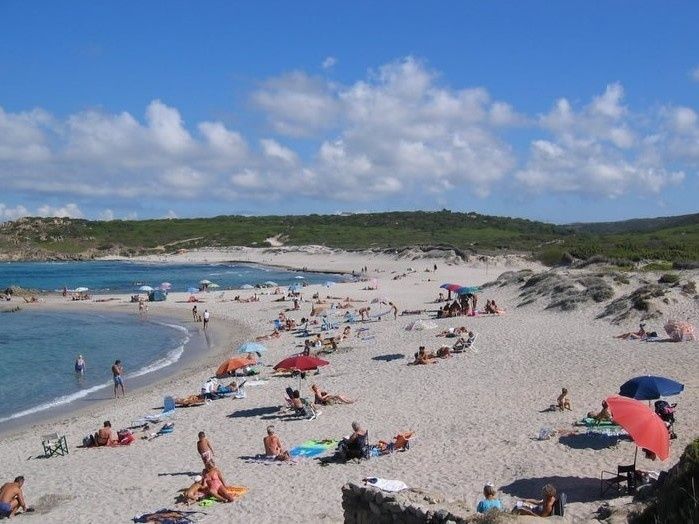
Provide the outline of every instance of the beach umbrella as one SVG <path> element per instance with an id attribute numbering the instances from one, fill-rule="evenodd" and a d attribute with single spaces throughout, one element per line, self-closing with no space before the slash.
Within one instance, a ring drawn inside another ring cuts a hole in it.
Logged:
<path id="1" fill-rule="evenodd" d="M 164 282 L 160 284 L 160 287 L 163 289 L 170 289 L 172 286 L 172 284 L 168 282 Z"/>
<path id="2" fill-rule="evenodd" d="M 146 285 L 143 285 L 138 288 L 139 291 L 148 292 L 150 292 L 154 290 L 155 289 L 150 286 Z"/>
<path id="3" fill-rule="evenodd" d="M 209 285 L 213 283 L 209 280 L 205 279 L 199 281 L 199 284 L 204 285 Z"/>
<path id="4" fill-rule="evenodd" d="M 464 286 L 455 291 L 458 293 L 456 294 L 461 295 L 474 294 L 479 292 L 481 287 L 477 286 Z"/>
<path id="5" fill-rule="evenodd" d="M 261 352 L 262 353 L 268 350 L 263 344 L 256 342 L 246 342 L 237 348 L 237 353 L 255 353 L 261 356 Z"/>
<path id="6" fill-rule="evenodd" d="M 249 284 L 244 284 L 239 288 L 247 290 L 254 289 L 254 286 L 253 286 Z"/>
<path id="7" fill-rule="evenodd" d="M 311 356 L 298 355 L 294 355 L 283 360 L 274 366 L 274 370 L 290 370 L 302 372 L 313 370 L 329 364 L 329 362 L 319 358 Z"/>
<path id="8" fill-rule="evenodd" d="M 455 292 L 464 287 L 459 284 L 457 284 L 445 283 L 440 286 L 440 288 L 445 289 L 452 292 Z"/>
<path id="9" fill-rule="evenodd" d="M 649 400 L 658 399 L 663 396 L 670 396 L 679 394 L 683 391 L 684 385 L 673 380 L 667 378 L 656 376 L 640 376 L 632 379 L 623 384 L 620 388 L 619 395 L 639 400 Z"/>
<path id="10" fill-rule="evenodd" d="M 608 405 L 612 415 L 613 422 L 624 428 L 636 445 L 652 452 L 662 460 L 666 460 L 669 456 L 670 435 L 665 423 L 653 410 L 642 402 L 622 396 L 613 396 L 606 399 Z"/>
<path id="11" fill-rule="evenodd" d="M 248 354 L 244 357 L 236 357 L 228 359 L 219 366 L 216 372 L 216 377 L 221 378 L 236 372 L 238 370 L 258 363 L 254 356 Z"/>
<path id="12" fill-rule="evenodd" d="M 695 327 L 691 324 L 689 322 L 672 320 L 668 320 L 664 327 L 665 331 L 672 340 L 676 342 L 687 341 L 691 341 L 695 340 Z"/>
<path id="13" fill-rule="evenodd" d="M 277 287 L 278 285 L 279 284 L 273 281 L 267 281 L 263 283 L 265 284 L 263 285 L 271 287 Z"/>
<path id="14" fill-rule="evenodd" d="M 220 288 L 220 285 L 219 285 L 215 283 L 212 283 L 208 285 L 209 290 L 210 289 L 215 289 Z"/>
<path id="15" fill-rule="evenodd" d="M 89 290 L 89 288 L 85 287 L 78 287 L 77 289 L 76 287 L 74 291 L 80 293 L 85 292 Z"/>

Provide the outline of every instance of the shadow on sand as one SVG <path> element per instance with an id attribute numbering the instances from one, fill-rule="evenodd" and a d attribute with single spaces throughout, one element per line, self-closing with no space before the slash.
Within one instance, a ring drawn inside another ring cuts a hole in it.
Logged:
<path id="1" fill-rule="evenodd" d="M 504 493 L 520 498 L 525 498 L 538 499 L 542 498 L 542 488 L 547 484 L 552 484 L 556 489 L 557 493 L 566 493 L 568 503 L 573 503 L 578 502 L 585 503 L 603 500 L 600 494 L 600 482 L 599 478 L 567 476 L 549 476 L 535 478 L 519 479 L 507 485 L 502 486 L 498 489 Z"/>

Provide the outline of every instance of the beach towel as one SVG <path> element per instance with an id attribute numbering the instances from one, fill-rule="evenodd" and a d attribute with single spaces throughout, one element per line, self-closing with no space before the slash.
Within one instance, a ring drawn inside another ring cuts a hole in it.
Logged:
<path id="1" fill-rule="evenodd" d="M 249 490 L 248 488 L 241 486 L 230 485 L 225 488 L 228 493 L 232 495 L 237 499 L 241 497 L 246 494 Z M 218 502 L 214 497 L 209 496 L 201 500 L 198 504 L 201 507 L 208 507 L 212 506 Z"/>
<path id="2" fill-rule="evenodd" d="M 307 440 L 300 445 L 292 448 L 290 454 L 292 458 L 307 458 L 316 457 L 325 453 L 337 445 L 338 441 L 334 440 Z"/>
<path id="3" fill-rule="evenodd" d="M 245 457 L 240 457 L 244 459 L 245 463 L 251 464 L 255 463 L 260 464 L 271 465 L 275 465 L 294 464 L 294 461 L 281 461 L 276 459 L 276 457 L 263 454 L 257 454 L 257 455 Z"/>
<path id="4" fill-rule="evenodd" d="M 595 419 L 590 417 L 586 417 L 581 420 L 574 423 L 575 426 L 585 426 L 589 427 L 598 426 L 616 426 L 613 421 L 607 420 L 598 421 Z"/>
<path id="5" fill-rule="evenodd" d="M 149 523 L 172 524 L 190 524 L 195 522 L 192 517 L 196 514 L 204 514 L 203 512 L 197 511 L 184 511 L 176 510 L 162 509 L 155 512 L 139 515 L 132 518 L 133 522 L 138 523 Z"/>
<path id="6" fill-rule="evenodd" d="M 391 480 L 373 477 L 364 478 L 364 482 L 370 485 L 387 492 L 397 492 L 409 489 L 409 486 L 403 482 L 399 480 Z"/>

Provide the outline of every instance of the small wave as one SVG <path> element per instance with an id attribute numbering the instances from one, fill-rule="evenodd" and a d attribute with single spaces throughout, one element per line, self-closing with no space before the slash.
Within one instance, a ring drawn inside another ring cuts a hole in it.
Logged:
<path id="1" fill-rule="evenodd" d="M 69 395 L 65 395 L 52 400 L 46 403 L 38 405 L 20 412 L 16 413 L 4 418 L 0 418 L 0 423 L 36 413 L 69 403 L 89 395 L 101 389 L 103 389 L 109 386 L 111 382 L 107 382 Z"/>

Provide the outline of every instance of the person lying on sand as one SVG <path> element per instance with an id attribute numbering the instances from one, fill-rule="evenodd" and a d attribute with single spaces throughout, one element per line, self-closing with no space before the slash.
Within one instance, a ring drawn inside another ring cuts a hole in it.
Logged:
<path id="1" fill-rule="evenodd" d="M 281 337 L 281 333 L 276 329 L 274 329 L 273 332 L 267 335 L 258 336 L 255 340 L 258 341 L 269 340 L 276 339 Z"/>
<path id="2" fill-rule="evenodd" d="M 441 337 L 445 337 L 449 338 L 453 337 L 457 337 L 460 335 L 468 332 L 467 326 L 462 326 L 455 328 L 451 327 L 437 334 L 436 336 Z"/>
<path id="3" fill-rule="evenodd" d="M 25 512 L 34 511 L 27 507 L 22 490 L 25 480 L 23 476 L 18 476 L 11 482 L 7 482 L 0 487 L 0 518 L 9 518 L 13 516 L 21 509 Z"/>
<path id="4" fill-rule="evenodd" d="M 547 517 L 553 514 L 554 505 L 556 500 L 556 490 L 554 486 L 550 484 L 546 484 L 542 489 L 542 494 L 543 498 L 540 500 L 528 499 L 524 499 L 517 502 L 515 507 L 512 511 L 512 513 L 520 515 L 526 515 L 543 517 Z"/>
<path id="5" fill-rule="evenodd" d="M 602 401 L 602 410 L 598 413 L 593 412 L 589 412 L 587 415 L 588 418 L 594 418 L 597 422 L 608 421 L 612 421 L 612 416 L 609 407 L 606 401 Z"/>
<path id="6" fill-rule="evenodd" d="M 561 411 L 568 410 L 572 410 L 570 400 L 568 397 L 568 391 L 566 388 L 562 388 L 562 392 L 557 399 L 557 408 Z"/>
<path id="7" fill-rule="evenodd" d="M 442 346 L 437 350 L 436 355 L 436 357 L 441 358 L 449 358 L 452 356 L 451 353 L 451 349 L 450 347 L 445 345 L 446 346 Z"/>
<path id="8" fill-rule="evenodd" d="M 645 323 L 641 323 L 639 326 L 639 331 L 635 332 L 630 332 L 621 334 L 613 337 L 625 340 L 643 340 L 647 338 L 647 333 L 645 330 Z"/>
<path id="9" fill-rule="evenodd" d="M 434 364 L 436 363 L 435 359 L 435 355 L 431 353 L 427 353 L 424 346 L 420 346 L 418 351 L 415 355 L 415 360 L 408 365 L 415 365 Z"/>
<path id="10" fill-rule="evenodd" d="M 311 386 L 315 399 L 313 403 L 323 405 L 328 405 L 340 403 L 343 404 L 350 404 L 354 403 L 354 400 L 349 399 L 341 395 L 332 395 L 325 391 L 319 390 L 321 389 L 315 384 Z"/>
<path id="11" fill-rule="evenodd" d="M 99 429 L 95 435 L 95 442 L 96 446 L 114 446 L 118 445 L 118 437 L 116 431 L 113 430 L 110 421 L 104 421 L 103 427 Z"/>
<path id="12" fill-rule="evenodd" d="M 226 482 L 220 470 L 215 465 L 213 461 L 209 461 L 205 466 L 202 476 L 203 476 L 203 483 L 206 491 L 206 495 L 211 497 L 220 502 L 233 502 L 235 498 L 226 488 Z"/>
<path id="13" fill-rule="evenodd" d="M 276 460 L 283 461 L 288 461 L 292 459 L 288 451 L 284 449 L 283 445 L 279 437 L 276 435 L 274 425 L 267 426 L 267 436 L 263 437 L 263 442 L 265 450 L 265 455 L 268 457 L 272 457 Z"/>

